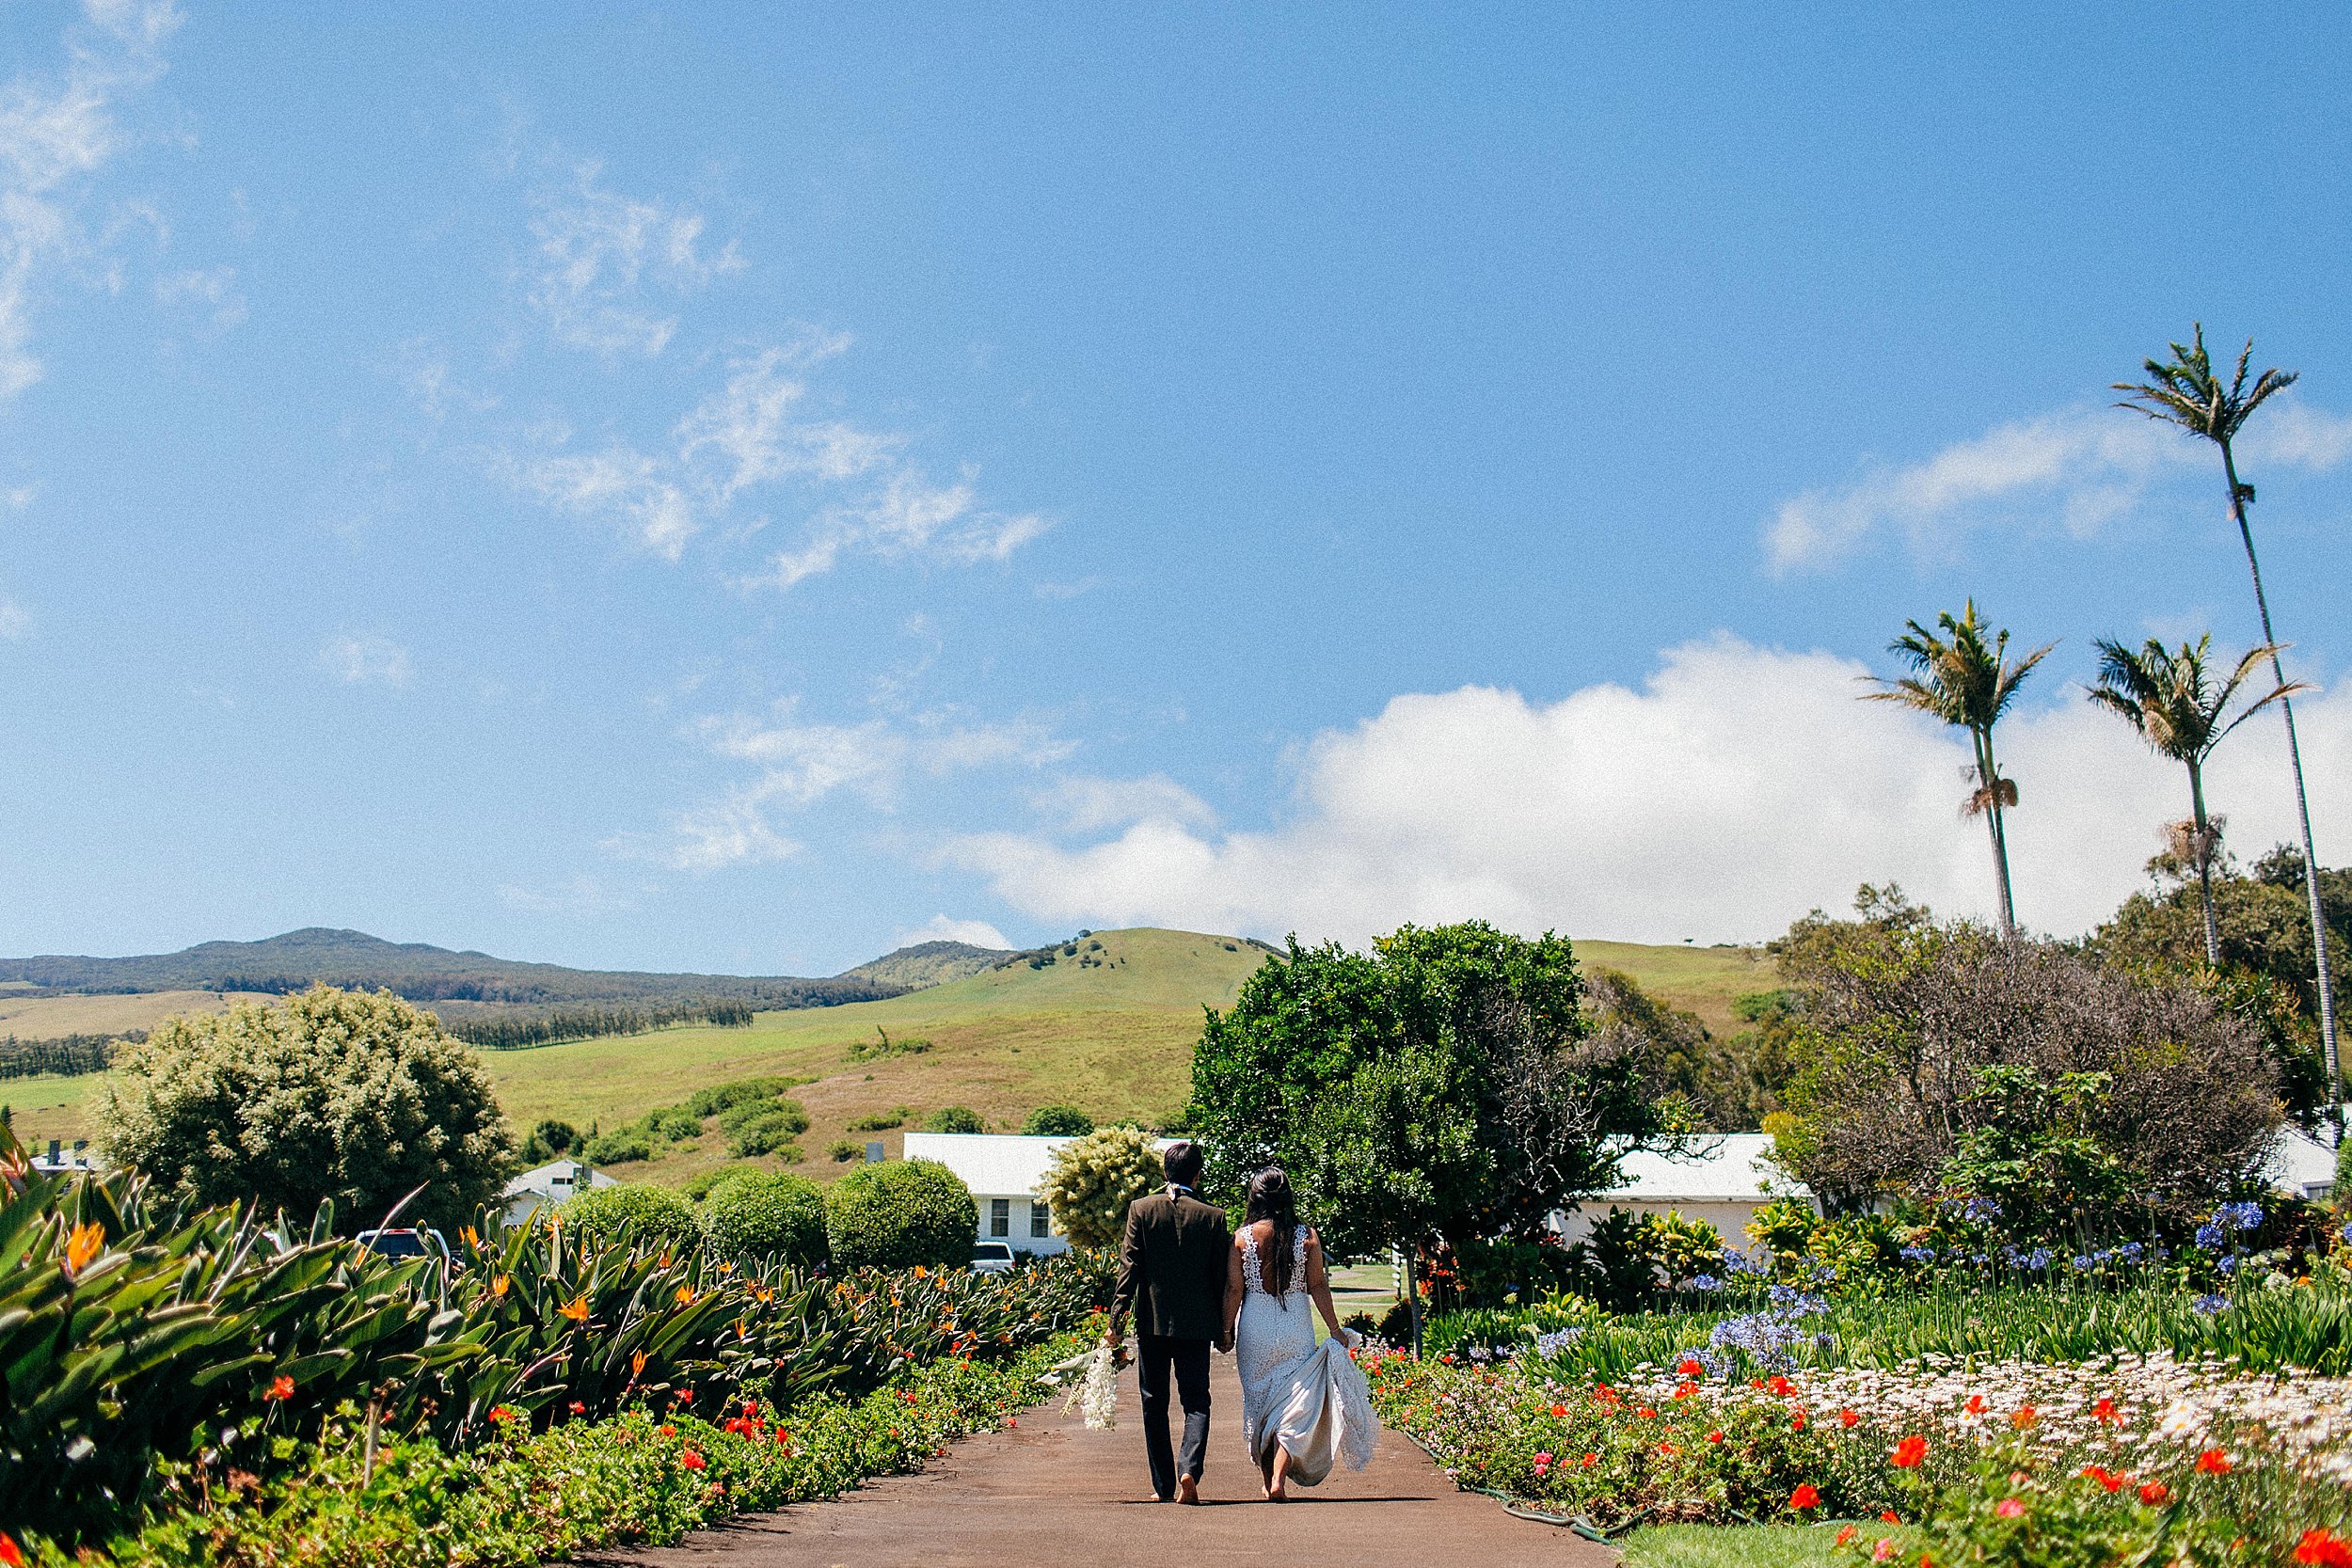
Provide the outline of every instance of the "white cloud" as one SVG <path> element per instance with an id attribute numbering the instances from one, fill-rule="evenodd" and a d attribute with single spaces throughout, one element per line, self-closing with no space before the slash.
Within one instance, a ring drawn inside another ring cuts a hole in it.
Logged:
<path id="1" fill-rule="evenodd" d="M 118 104 L 162 74 L 161 46 L 180 24 L 181 15 L 169 0 L 136 5 L 126 0 L 91 0 L 85 13 L 94 31 L 68 33 L 68 64 L 61 81 L 46 82 L 23 70 L 0 86 L 0 401 L 12 397 L 40 379 L 44 367 L 32 349 L 32 299 L 44 267 L 87 253 L 78 213 L 89 179 L 118 155 L 130 139 L 116 119 Z"/>
<path id="2" fill-rule="evenodd" d="M 500 463 L 511 483 L 552 507 L 575 515 L 617 516 L 643 547 L 672 562 L 679 559 L 687 543 L 701 527 L 693 502 L 682 489 L 664 476 L 666 469 L 659 461 L 621 445 L 598 453 L 555 453 L 522 459 L 507 454 Z"/>
<path id="3" fill-rule="evenodd" d="M 379 684 L 397 689 L 408 686 L 412 673 L 408 652 L 401 644 L 380 634 L 367 633 L 331 637 L 321 646 L 319 661 L 329 673 L 348 684 Z"/>
<path id="4" fill-rule="evenodd" d="M 1064 777 L 1031 798 L 1039 812 L 1057 820 L 1064 831 L 1075 834 L 1093 832 L 1139 821 L 1164 820 L 1193 827 L 1212 827 L 1216 815 L 1199 797 L 1161 773 L 1125 780 L 1088 776 Z"/>
<path id="5" fill-rule="evenodd" d="M 695 871 L 711 871 L 730 864 L 784 858 L 801 846 L 773 828 L 773 818 L 846 793 L 880 812 L 896 812 L 910 782 L 997 768 L 1037 768 L 1068 759 L 1074 747 L 1032 724 L 968 725 L 945 715 L 929 715 L 903 725 L 874 720 L 853 724 L 801 721 L 788 701 L 766 717 L 708 719 L 699 727 L 709 751 L 724 759 L 756 765 L 757 775 L 734 784 L 718 802 L 673 815 L 667 835 L 619 834 L 606 846 L 615 852 Z"/>
<path id="6" fill-rule="evenodd" d="M 160 277 L 154 285 L 157 300 L 167 306 L 190 305 L 204 312 L 206 336 L 217 336 L 233 328 L 247 317 L 246 302 L 235 287 L 235 269 L 230 265 L 207 270 L 185 270 Z"/>
<path id="7" fill-rule="evenodd" d="M 12 641 L 24 640 L 31 635 L 33 622 L 29 613 L 12 600 L 0 597 L 0 641 Z"/>
<path id="8" fill-rule="evenodd" d="M 630 198 L 598 186 L 600 167 L 593 162 L 575 166 L 569 184 L 537 194 L 530 228 L 534 246 L 525 295 L 560 342 L 610 356 L 629 353 L 650 357 L 660 354 L 676 332 L 677 319 L 645 298 L 650 286 L 681 296 L 745 265 L 732 241 L 712 253 L 703 245 L 704 216 L 663 201 Z"/>
<path id="9" fill-rule="evenodd" d="M 952 485 L 935 485 L 912 467 L 901 467 L 877 491 L 858 501 L 828 508 L 812 520 L 804 545 L 776 553 L 761 581 L 785 589 L 834 567 L 845 552 L 863 550 L 887 560 L 932 550 L 960 563 L 1006 560 L 1016 547 L 1044 532 L 1049 525 L 1032 514 L 1011 516 L 977 510 L 972 474 Z"/>
<path id="10" fill-rule="evenodd" d="M 944 941 L 999 950 L 1011 950 L 1013 943 L 995 927 L 981 920 L 954 920 L 940 912 L 920 927 L 899 930 L 894 940 L 894 947 L 903 947 L 928 942 Z"/>
<path id="11" fill-rule="evenodd" d="M 1263 832 L 1216 832 L 1192 796 L 1175 789 L 1109 837 L 1080 830 L 961 835 L 944 842 L 943 862 L 978 871 L 1010 906 L 1055 924 L 1157 924 L 1278 937 L 1289 931 L 1360 942 L 1403 922 L 1484 917 L 1514 929 L 1660 942 L 1762 939 L 1811 907 L 1843 910 L 1858 882 L 1894 879 L 1946 912 L 1990 914 L 1993 879 L 1982 825 L 1960 816 L 1967 749 L 1926 720 L 1858 699 L 1865 667 L 1844 657 L 1763 649 L 1724 636 L 1671 649 L 1641 689 L 1594 685 L 1547 705 L 1488 687 L 1395 697 L 1377 717 L 1308 743 L 1288 819 Z M 2073 933 L 2093 925 L 2140 882 L 2161 822 L 2185 814 L 2185 784 L 2117 721 L 2078 699 L 2017 715 L 2002 732 L 2005 768 L 2019 780 L 2024 801 L 2010 822 L 2020 920 L 2036 928 Z M 2231 816 L 2233 841 L 2250 856 L 2293 832 L 2292 792 L 2275 724 L 2264 719 L 2228 743 L 2209 774 L 2212 803 Z M 2352 843 L 2352 683 L 2298 706 L 2320 830 Z"/>
<path id="12" fill-rule="evenodd" d="M 844 482 L 882 466 L 903 442 L 898 436 L 867 433 L 841 420 L 796 420 L 790 417 L 806 395 L 806 384 L 791 373 L 840 354 L 850 345 L 848 336 L 807 334 L 797 344 L 769 349 L 732 365 L 726 386 L 702 402 L 679 422 L 675 432 L 680 464 L 703 471 L 703 485 L 718 505 L 724 505 L 748 487 L 789 478 Z"/>
<path id="13" fill-rule="evenodd" d="M 2141 416 L 2104 406 L 2071 409 L 2001 426 L 1947 448 L 1924 462 L 1903 467 L 1874 466 L 1848 486 L 1807 491 L 1782 503 L 1763 531 L 1768 565 L 1775 573 L 1826 566 L 1884 531 L 1900 531 L 1915 549 L 1934 550 L 1961 529 L 2007 517 L 2042 524 L 2055 520 L 2071 533 L 2085 537 L 2135 506 L 2152 483 L 2208 467 L 2218 491 L 2217 465 L 2207 444 Z M 2264 411 L 2239 444 L 2243 460 L 2327 470 L 2352 457 L 2352 417 L 2340 417 L 2285 401 Z"/>

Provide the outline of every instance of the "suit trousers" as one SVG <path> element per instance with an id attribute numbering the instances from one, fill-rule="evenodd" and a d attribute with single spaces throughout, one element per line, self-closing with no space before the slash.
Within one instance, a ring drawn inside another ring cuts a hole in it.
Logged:
<path id="1" fill-rule="evenodd" d="M 1179 1474 L 1200 1480 L 1205 1464 L 1210 1419 L 1210 1340 L 1137 1335 L 1140 1404 L 1153 1492 L 1162 1499 L 1173 1497 Z M 1171 1451 L 1168 1401 L 1171 1370 L 1184 1419 L 1181 1457 Z"/>

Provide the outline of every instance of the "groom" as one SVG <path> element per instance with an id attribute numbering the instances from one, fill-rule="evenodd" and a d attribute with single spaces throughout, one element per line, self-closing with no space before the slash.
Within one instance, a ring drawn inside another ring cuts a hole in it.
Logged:
<path id="1" fill-rule="evenodd" d="M 1223 1212 L 1200 1200 L 1195 1189 L 1204 1159 L 1199 1144 L 1180 1139 L 1163 1153 L 1167 1189 L 1134 1200 L 1129 1209 L 1117 1287 L 1104 1342 L 1115 1350 L 1122 1343 L 1127 1314 L 1133 1308 L 1136 1325 L 1140 1402 L 1153 1490 L 1158 1500 L 1195 1504 L 1205 1458 L 1210 1417 L 1209 1354 L 1222 1333 L 1231 1237 Z M 1184 1419 L 1181 1462 L 1171 1450 L 1168 1388 L 1172 1370 Z"/>

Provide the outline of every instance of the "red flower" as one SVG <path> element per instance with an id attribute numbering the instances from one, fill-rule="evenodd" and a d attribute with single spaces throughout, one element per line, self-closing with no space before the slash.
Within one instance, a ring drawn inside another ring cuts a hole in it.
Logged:
<path id="1" fill-rule="evenodd" d="M 1581 1466 L 1590 1467 L 1596 1465 L 1598 1457 L 1597 1453 L 1587 1452 L 1581 1456 Z"/>
<path id="2" fill-rule="evenodd" d="M 1724 1433 L 1718 1430 L 1709 1432 L 1707 1435 L 1707 1441 L 1712 1444 L 1722 1444 L 1724 1440 Z"/>
<path id="3" fill-rule="evenodd" d="M 2038 1412 L 2032 1404 L 2028 1403 L 2021 1406 L 2010 1418 L 2013 1427 L 2019 1430 L 2025 1430 L 2036 1424 L 2038 1420 Z"/>
<path id="4" fill-rule="evenodd" d="M 2305 1531 L 2295 1552 L 2295 1560 L 2299 1563 L 2318 1565 L 2322 1568 L 2352 1568 L 2352 1544 L 2324 1528 Z"/>
<path id="5" fill-rule="evenodd" d="M 2119 1415 L 2111 1398 L 2103 1397 L 2095 1403 L 2092 1414 L 2104 1423 L 2112 1423 L 2119 1419 Z"/>
<path id="6" fill-rule="evenodd" d="M 1984 1414 L 1985 1402 L 1982 1395 L 1972 1395 L 1966 1402 L 1966 1412 L 1972 1416 Z"/>
<path id="7" fill-rule="evenodd" d="M 1803 1411 L 1797 1411 L 1792 1417 L 1791 1431 L 1801 1433 L 1805 1429 L 1806 1418 Z"/>
<path id="8" fill-rule="evenodd" d="M 6 1564 L 8 1568 L 25 1568 L 26 1560 L 17 1542 L 6 1530 L 0 1530 L 0 1564 Z"/>
<path id="9" fill-rule="evenodd" d="M 697 1452 L 690 1449 L 682 1453 L 680 1463 L 687 1470 L 699 1471 L 706 1467 L 706 1460 Z"/>
<path id="10" fill-rule="evenodd" d="M 1891 1455 L 1891 1461 L 1897 1468 L 1916 1468 L 1923 1461 L 1928 1446 L 1924 1436 L 1914 1434 L 1902 1439 Z"/>
<path id="11" fill-rule="evenodd" d="M 2120 1491 L 2127 1478 L 2094 1464 L 2085 1465 L 2080 1473 L 2084 1478 L 2095 1481 L 2110 1494 Z"/>
<path id="12" fill-rule="evenodd" d="M 1694 1358 L 1686 1357 L 1677 1366 L 1677 1370 L 1679 1375 L 1686 1377 L 1697 1377 L 1704 1374 L 1704 1366 Z"/>
<path id="13" fill-rule="evenodd" d="M 1564 1404 L 1556 1403 L 1550 1407 L 1550 1415 L 1555 1418 L 1565 1418 L 1568 1414 L 1567 1407 Z"/>
<path id="14" fill-rule="evenodd" d="M 1773 1395 L 1784 1398 L 1793 1396 L 1796 1391 L 1795 1386 L 1786 1377 L 1781 1375 L 1774 1375 L 1770 1381 L 1768 1386 Z"/>
<path id="15" fill-rule="evenodd" d="M 568 1407 L 571 1414 L 575 1416 L 581 1416 L 585 1414 L 587 1408 L 583 1402 L 575 1400 L 570 1402 Z"/>
<path id="16" fill-rule="evenodd" d="M 1842 1427 L 1850 1430 L 1860 1422 L 1860 1418 L 1857 1413 L 1850 1409 L 1841 1409 L 1838 1414 L 1838 1418 Z"/>
<path id="17" fill-rule="evenodd" d="M 1883 1512 L 1879 1517 L 1882 1521 L 1891 1525 L 1899 1525 L 1900 1521 L 1897 1513 L 1891 1509 Z"/>
<path id="18" fill-rule="evenodd" d="M 2170 1499 L 2170 1492 L 2163 1482 L 2152 1481 L 2142 1485 L 2138 1490 L 2138 1497 L 2143 1503 L 2152 1507 L 2161 1507 Z"/>
<path id="19" fill-rule="evenodd" d="M 1820 1498 L 1817 1490 L 1810 1482 L 1800 1484 L 1791 1494 L 1788 1504 L 1790 1510 L 1801 1511 L 1810 1510 L 1819 1506 Z"/>
<path id="20" fill-rule="evenodd" d="M 1857 1527 L 1850 1524 L 1841 1528 L 1834 1542 L 1835 1546 L 1842 1547 L 1849 1544 L 1857 1534 Z"/>
<path id="21" fill-rule="evenodd" d="M 295 1385 L 290 1375 L 280 1374 L 274 1377 L 262 1398 L 274 1402 L 282 1402 L 291 1399 L 295 1391 Z"/>
<path id="22" fill-rule="evenodd" d="M 675 1433 L 675 1426 L 665 1423 L 658 1428 L 659 1434 L 665 1437 L 674 1436 Z"/>
<path id="23" fill-rule="evenodd" d="M 2201 1453 L 2196 1463 L 2196 1469 L 2201 1473 L 2217 1475 L 2227 1474 L 2233 1467 L 2232 1462 L 2222 1450 L 2216 1449 L 2204 1450 Z"/>
<path id="24" fill-rule="evenodd" d="M 2014 1497 L 2002 1499 L 1995 1507 L 1994 1512 L 1997 1516 L 2004 1518 L 2017 1518 L 2025 1513 L 2025 1506 L 2022 1500 Z"/>

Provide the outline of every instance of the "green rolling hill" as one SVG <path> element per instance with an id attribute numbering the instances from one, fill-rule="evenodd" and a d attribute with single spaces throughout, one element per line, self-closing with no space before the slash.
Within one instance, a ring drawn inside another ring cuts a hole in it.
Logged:
<path id="1" fill-rule="evenodd" d="M 808 1173 L 823 1179 L 837 1169 L 825 1153 L 835 1140 L 880 1138 L 895 1155 L 902 1130 L 852 1131 L 850 1123 L 907 1107 L 910 1126 L 937 1107 L 960 1103 L 979 1113 L 992 1130 L 1011 1131 L 1039 1103 L 1074 1103 L 1100 1119 L 1170 1119 L 1185 1101 L 1203 1006 L 1226 1007 L 1271 949 L 1248 940 L 1153 928 L 1094 933 L 943 982 L 879 1000 L 758 1012 L 749 1027 L 680 1024 L 647 1033 L 483 1053 L 509 1116 L 522 1130 L 546 1117 L 612 1129 L 714 1083 L 769 1073 L 809 1080 L 793 1091 L 813 1122 L 802 1140 Z M 1776 984 L 1771 962 L 1738 949 L 1697 949 L 1595 942 L 1577 944 L 1586 964 L 1623 970 L 1661 997 L 1695 1012 L 1718 1032 L 1733 1026 L 1732 998 Z M 34 1138 L 78 1136 L 86 1125 L 85 1102 L 102 1080 L 90 1076 L 0 1081 L 21 1132 Z M 652 1162 L 614 1167 L 615 1173 L 679 1185 L 728 1158 L 715 1121 L 700 1136 L 665 1146 Z M 971 955 L 915 955 L 956 964 Z"/>

